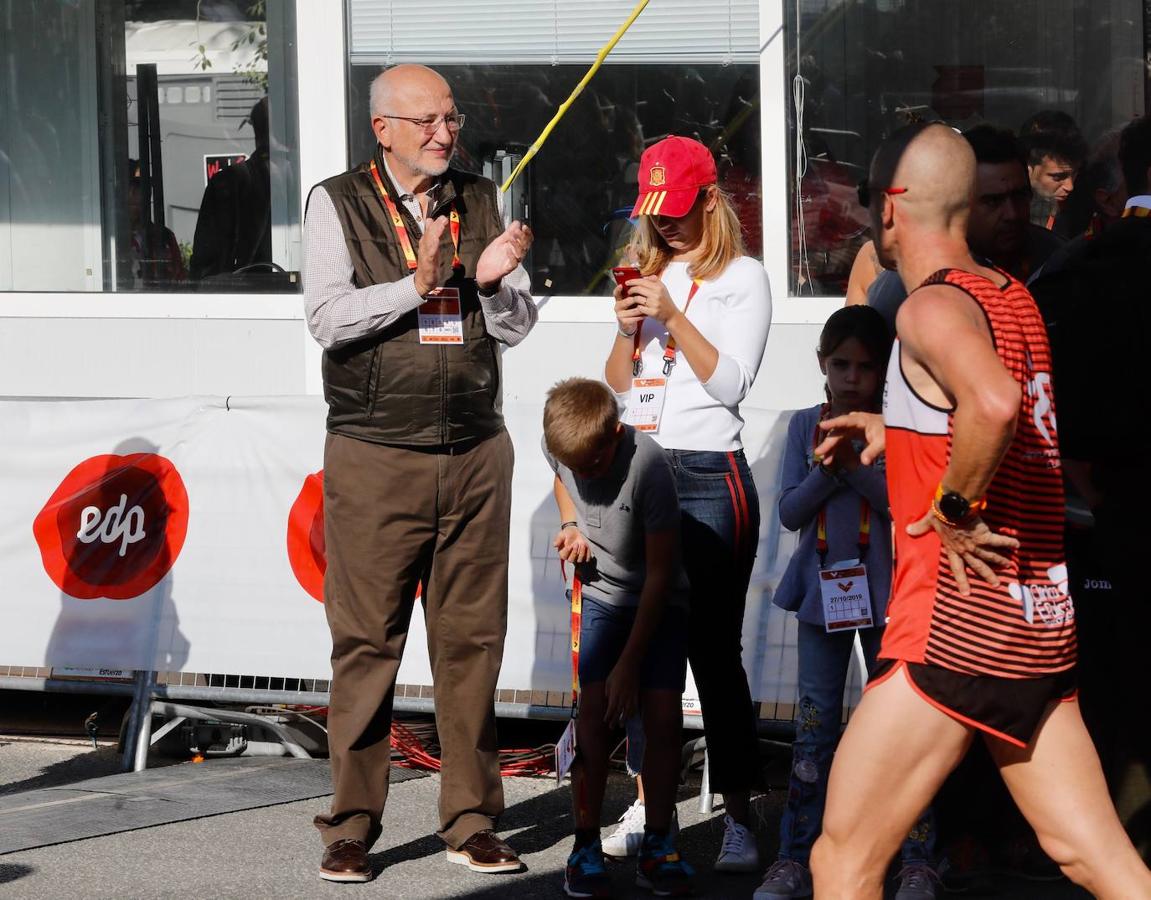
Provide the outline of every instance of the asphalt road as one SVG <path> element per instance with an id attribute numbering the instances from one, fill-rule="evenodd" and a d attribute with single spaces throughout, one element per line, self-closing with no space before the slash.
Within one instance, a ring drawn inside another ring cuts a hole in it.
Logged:
<path id="1" fill-rule="evenodd" d="M 242 897 L 310 898 L 336 896 L 413 898 L 484 897 L 548 898 L 562 896 L 561 875 L 570 842 L 569 792 L 548 778 L 506 779 L 507 811 L 500 824 L 502 834 L 522 853 L 528 870 L 518 875 L 481 875 L 447 863 L 435 832 L 437 776 L 393 785 L 384 824 L 384 835 L 371 856 L 377 879 L 369 885 L 334 885 L 317 879 L 320 845 L 309 821 L 326 807 L 326 798 L 283 804 L 14 853 L 0 857 L 0 897 L 131 900 L 135 898 Z M 70 783 L 118 771 L 118 757 L 110 744 L 95 750 L 85 742 L 0 737 L 0 794 Z M 719 814 L 701 815 L 691 787 L 680 795 L 681 851 L 699 869 L 698 896 L 722 898 L 750 897 L 759 877 L 720 876 L 709 870 L 723 833 Z M 987 883 L 988 890 L 966 892 L 964 897 L 1059 899 L 1087 896 L 1065 884 L 1031 884 L 1015 878 L 995 877 Z M 756 799 L 762 854 L 774 850 L 783 792 L 771 789 Z M 630 800 L 631 785 L 624 776 L 614 776 L 609 789 L 608 813 L 618 815 Z M 622 862 L 611 867 L 619 897 L 649 896 L 631 888 L 631 868 Z"/>

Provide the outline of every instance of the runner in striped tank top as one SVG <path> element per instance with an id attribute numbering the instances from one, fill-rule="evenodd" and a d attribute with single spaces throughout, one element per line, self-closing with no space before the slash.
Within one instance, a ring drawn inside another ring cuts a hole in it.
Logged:
<path id="1" fill-rule="evenodd" d="M 966 245 L 966 225 L 975 182 L 975 159 L 967 141 L 945 125 L 912 125 L 891 136 L 877 151 L 860 198 L 870 209 L 874 242 L 883 265 L 897 269 L 910 294 L 897 315 L 897 339 L 888 368 L 883 423 L 860 412 L 826 422 L 832 435 L 816 452 L 834 455 L 837 441 L 862 431 L 868 442 L 864 463 L 886 449 L 889 497 L 896 540 L 896 565 L 881 661 L 843 737 L 831 771 L 823 832 L 811 855 L 816 898 L 881 898 L 884 872 L 905 833 L 980 733 L 1013 797 L 1047 851 L 1067 876 L 1101 898 L 1151 898 L 1151 876 L 1116 817 L 1096 754 L 1082 721 L 1074 686 L 1075 628 L 1062 545 L 1063 499 L 1048 346 L 1041 318 L 1027 289 L 1000 271 L 977 265 Z"/>
<path id="2" fill-rule="evenodd" d="M 1050 357 L 1044 325 L 1029 292 L 1018 281 L 995 269 L 995 280 L 958 269 L 940 269 L 920 286 L 949 285 L 974 301 L 987 319 L 997 357 L 1021 389 L 1022 398 L 1014 435 L 987 490 L 983 519 L 992 531 L 1015 538 L 1020 546 L 999 572 L 999 585 L 953 573 L 948 554 L 934 529 L 912 537 L 906 529 L 922 517 L 925 497 L 930 497 L 943 481 L 952 448 L 954 412 L 929 403 L 912 388 L 902 370 L 898 340 L 889 365 L 884 404 L 888 464 L 895 475 L 889 485 L 898 560 L 892 596 L 891 620 L 880 655 L 884 660 L 928 663 L 958 673 L 1014 679 L 1035 679 L 1069 671 L 1075 663 L 1075 624 L 1062 545 L 1063 492 L 1050 373 Z M 1024 747 L 1032 729 L 1003 721 L 1003 728 L 973 719 L 974 725 Z"/>

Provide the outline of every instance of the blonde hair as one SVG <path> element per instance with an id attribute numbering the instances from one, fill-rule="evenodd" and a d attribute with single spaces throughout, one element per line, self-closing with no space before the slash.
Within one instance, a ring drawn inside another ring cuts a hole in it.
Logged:
<path id="1" fill-rule="evenodd" d="M 618 425 L 619 411 L 615 397 L 604 383 L 584 378 L 570 378 L 556 384 L 548 393 L 544 409 L 543 425 L 545 444 L 549 453 L 559 461 L 570 468 L 584 463 L 612 437 Z"/>
<path id="2" fill-rule="evenodd" d="M 716 201 L 715 209 L 705 215 L 701 239 L 701 256 L 689 266 L 689 277 L 707 280 L 718 277 L 730 263 L 744 254 L 744 249 L 739 221 L 728 194 L 713 184 L 702 190 L 715 193 Z M 641 215 L 627 253 L 637 260 L 642 276 L 661 274 L 674 254 L 655 227 L 649 215 Z"/>

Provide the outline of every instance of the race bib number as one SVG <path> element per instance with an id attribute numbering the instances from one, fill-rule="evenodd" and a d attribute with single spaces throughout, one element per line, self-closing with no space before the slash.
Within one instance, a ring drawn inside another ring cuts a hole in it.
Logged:
<path id="1" fill-rule="evenodd" d="M 570 770 L 576 756 L 576 720 L 573 716 L 570 720 L 555 748 L 555 765 L 557 784 L 561 782 L 564 777 Z"/>
<path id="2" fill-rule="evenodd" d="M 851 629 L 869 628 L 874 624 L 869 588 L 865 566 L 854 560 L 834 564 L 830 567 L 820 570 L 820 584 L 826 632 L 830 633 Z"/>
<path id="3" fill-rule="evenodd" d="M 428 294 L 425 302 L 418 307 L 419 344 L 464 344 L 460 293 L 458 288 L 446 287 L 439 287 Z"/>
<path id="4" fill-rule="evenodd" d="M 667 377 L 655 377 L 649 378 L 637 377 L 632 380 L 624 421 L 640 432 L 655 433 L 659 432 L 660 422 L 666 397 Z"/>

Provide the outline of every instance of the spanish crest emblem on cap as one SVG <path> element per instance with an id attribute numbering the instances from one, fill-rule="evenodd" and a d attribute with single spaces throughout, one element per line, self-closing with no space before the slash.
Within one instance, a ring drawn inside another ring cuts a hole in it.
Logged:
<path id="1" fill-rule="evenodd" d="M 653 165 L 650 170 L 650 186 L 654 187 L 658 187 L 665 184 L 666 176 L 665 168 L 661 165 Z"/>

